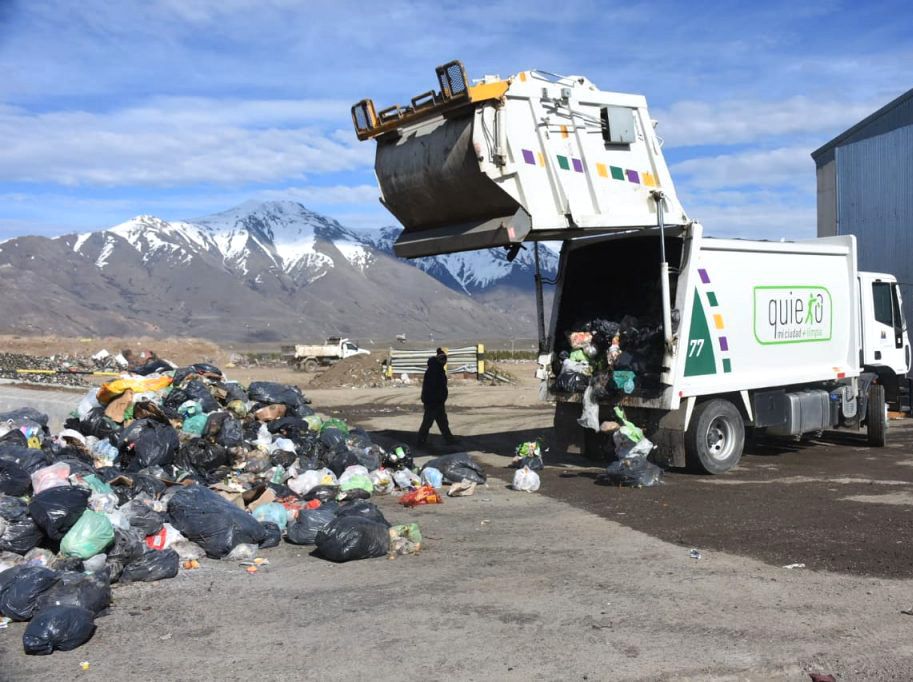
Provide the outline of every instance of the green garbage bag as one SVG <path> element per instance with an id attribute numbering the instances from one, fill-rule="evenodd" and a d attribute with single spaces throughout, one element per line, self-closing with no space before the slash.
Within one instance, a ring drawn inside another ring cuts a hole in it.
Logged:
<path id="1" fill-rule="evenodd" d="M 320 432 L 323 421 L 318 415 L 314 414 L 313 415 L 309 415 L 303 418 L 307 424 L 310 431 Z"/>
<path id="2" fill-rule="evenodd" d="M 374 487 L 373 482 L 370 477 L 362 474 L 357 474 L 350 477 L 344 482 L 339 485 L 340 493 L 344 493 L 351 490 L 358 489 L 366 491 L 369 495 L 373 493 Z"/>
<path id="3" fill-rule="evenodd" d="M 577 349 L 572 351 L 569 355 L 569 359 L 574 362 L 580 362 L 589 363 L 590 359 L 582 349 Z"/>
<path id="4" fill-rule="evenodd" d="M 619 431 L 622 434 L 633 443 L 637 443 L 644 439 L 644 435 L 641 429 L 626 419 L 624 411 L 619 407 L 615 407 L 615 413 L 622 425 Z"/>
<path id="5" fill-rule="evenodd" d="M 327 420 L 321 425 L 320 430 L 321 433 L 328 429 L 333 428 L 341 431 L 344 435 L 348 436 L 349 432 L 349 428 L 345 421 L 336 418 L 332 418 Z"/>
<path id="6" fill-rule="evenodd" d="M 179 406 L 178 410 L 179 414 L 183 417 L 182 432 L 198 436 L 202 435 L 207 420 L 207 416 L 203 411 L 201 403 L 196 401 L 186 401 Z"/>
<path id="7" fill-rule="evenodd" d="M 87 509 L 61 540 L 60 547 L 60 553 L 65 556 L 76 557 L 83 559 L 88 559 L 102 552 L 114 542 L 114 529 L 110 521 L 104 514 Z"/>
<path id="8" fill-rule="evenodd" d="M 82 477 L 82 481 L 95 493 L 104 494 L 111 494 L 114 492 L 112 487 L 98 476 L 95 474 L 89 474 Z"/>

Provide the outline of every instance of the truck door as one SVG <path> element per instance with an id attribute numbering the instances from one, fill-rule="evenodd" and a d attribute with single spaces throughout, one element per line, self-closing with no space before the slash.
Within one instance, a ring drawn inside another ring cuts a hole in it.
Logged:
<path id="1" fill-rule="evenodd" d="M 899 287 L 893 278 L 867 277 L 863 275 L 860 279 L 861 298 L 863 305 L 863 326 L 864 364 L 891 368 L 898 375 L 904 375 L 910 370 L 911 353 L 906 324 L 903 315 Z"/>

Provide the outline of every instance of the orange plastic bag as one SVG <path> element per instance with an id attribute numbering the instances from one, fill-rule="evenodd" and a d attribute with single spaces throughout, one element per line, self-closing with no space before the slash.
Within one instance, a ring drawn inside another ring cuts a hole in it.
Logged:
<path id="1" fill-rule="evenodd" d="M 442 499 L 439 493 L 431 485 L 424 485 L 413 491 L 407 493 L 400 498 L 399 503 L 407 507 L 411 507 L 428 504 L 438 504 L 442 503 Z"/>
<path id="2" fill-rule="evenodd" d="M 172 384 L 172 378 L 168 376 L 146 378 L 144 377 L 125 379 L 119 379 L 103 384 L 99 389 L 96 397 L 99 403 L 103 405 L 107 405 L 116 397 L 121 395 L 127 390 L 131 390 L 135 393 L 140 393 L 160 391 Z"/>

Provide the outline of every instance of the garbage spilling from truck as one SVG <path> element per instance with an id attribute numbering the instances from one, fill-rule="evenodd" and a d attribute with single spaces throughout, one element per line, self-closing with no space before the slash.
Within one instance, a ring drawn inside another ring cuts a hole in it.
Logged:
<path id="1" fill-rule="evenodd" d="M 93 636 L 96 618 L 111 605 L 111 584 L 159 581 L 198 568 L 203 557 L 239 561 L 251 574 L 268 566 L 260 551 L 282 542 L 314 546 L 319 557 L 336 562 L 414 554 L 424 543 L 417 523 L 392 524 L 370 499 L 376 495 L 399 494 L 404 507 L 442 503 L 444 483 L 451 484 L 451 496 L 467 495 L 486 480 L 485 472 L 465 452 L 435 458 L 418 472 L 408 447 L 382 448 L 364 430 L 317 413 L 298 387 L 259 380 L 246 387 L 226 379 L 218 366 L 202 363 L 143 375 L 126 373 L 86 392 L 59 433 L 51 436 L 46 415 L 28 407 L 0 414 L 0 617 L 29 622 L 22 638 L 25 652 L 32 655 L 76 648 Z"/>

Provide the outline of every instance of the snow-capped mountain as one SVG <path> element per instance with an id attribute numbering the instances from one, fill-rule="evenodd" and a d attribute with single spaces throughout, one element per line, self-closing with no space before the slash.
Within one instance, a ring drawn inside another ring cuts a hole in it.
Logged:
<path id="1" fill-rule="evenodd" d="M 294 202 L 248 202 L 228 211 L 190 220 L 168 221 L 152 216 L 140 216 L 109 229 L 54 238 L 22 237 L 0 244 L 0 283 L 7 295 L 0 302 L 0 330 L 30 333 L 192 335 L 222 340 L 269 341 L 339 334 L 374 341 L 403 333 L 411 337 L 459 338 L 464 339 L 533 335 L 529 292 L 511 294 L 513 306 L 488 305 L 478 293 L 503 288 L 517 278 L 533 280 L 527 269 L 532 257 L 523 251 L 511 265 L 497 252 L 425 259 L 414 264 L 391 256 L 393 231 L 353 231 Z M 34 291 L 43 293 L 38 304 Z"/>
<path id="2" fill-rule="evenodd" d="M 407 261 L 451 288 L 471 295 L 487 291 L 496 286 L 509 286 L 523 290 L 533 289 L 535 266 L 534 246 L 530 244 L 521 249 L 513 261 L 508 262 L 506 249 L 491 249 L 450 254 L 415 259 Z M 380 250 L 392 255 L 394 243 L 402 231 L 399 227 L 389 226 L 365 233 L 363 238 Z M 558 266 L 558 255 L 546 245 L 540 245 L 540 268 L 542 275 L 550 278 L 556 274 Z"/>

